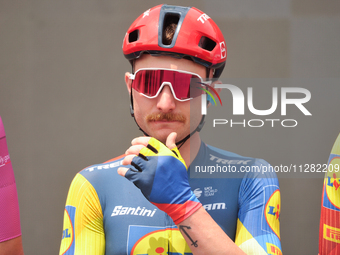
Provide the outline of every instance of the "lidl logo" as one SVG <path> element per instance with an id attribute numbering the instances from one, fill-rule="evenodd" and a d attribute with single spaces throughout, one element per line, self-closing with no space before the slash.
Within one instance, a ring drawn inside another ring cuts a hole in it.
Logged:
<path id="1" fill-rule="evenodd" d="M 277 203 L 276 208 L 273 206 L 269 206 L 269 209 L 268 214 L 275 216 L 275 219 L 278 220 L 279 220 L 280 205 L 278 204 Z"/>
<path id="2" fill-rule="evenodd" d="M 275 245 L 270 243 L 266 243 L 267 251 L 268 254 L 273 255 L 282 255 L 282 250 L 281 252 L 280 248 Z"/>
<path id="3" fill-rule="evenodd" d="M 338 228 L 332 227 L 328 225 L 324 224 L 323 227 L 323 238 L 330 241 L 337 243 L 340 243 L 340 229 Z"/>
<path id="4" fill-rule="evenodd" d="M 67 228 L 64 230 L 63 231 L 62 239 L 67 238 L 72 238 L 72 234 L 73 230 L 69 228 Z"/>
<path id="5" fill-rule="evenodd" d="M 183 237 L 178 228 L 175 227 L 171 228 L 156 227 L 142 226 L 129 226 L 128 245 L 128 254 L 133 255 L 193 255 L 189 247 Z"/>
<path id="6" fill-rule="evenodd" d="M 330 162 L 328 167 L 327 178 L 325 180 L 325 184 L 327 197 L 331 204 L 337 208 L 338 209 L 340 209 L 340 173 L 337 171 L 336 173 L 336 169 L 340 164 L 340 157 L 334 157 Z"/>
<path id="7" fill-rule="evenodd" d="M 280 209 L 281 211 L 280 202 L 280 191 L 281 190 L 277 189 L 272 194 L 268 200 L 267 205 L 266 203 L 264 212 L 266 221 L 269 226 L 274 233 L 280 238 L 280 221 L 279 223 L 280 217 Z"/>
<path id="8" fill-rule="evenodd" d="M 76 208 L 72 206 L 66 206 L 65 208 L 64 221 L 64 228 L 62 237 L 61 250 L 61 254 L 66 254 L 64 255 L 70 254 L 74 254 L 75 243 L 74 236 L 74 224 Z"/>

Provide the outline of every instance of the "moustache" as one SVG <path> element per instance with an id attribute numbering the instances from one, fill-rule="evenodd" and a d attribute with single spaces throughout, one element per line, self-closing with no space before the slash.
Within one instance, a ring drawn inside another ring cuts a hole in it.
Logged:
<path id="1" fill-rule="evenodd" d="M 146 118 L 147 121 L 177 121 L 182 122 L 184 123 L 186 121 L 186 117 L 185 116 L 181 114 L 167 113 L 152 113 L 147 115 Z"/>

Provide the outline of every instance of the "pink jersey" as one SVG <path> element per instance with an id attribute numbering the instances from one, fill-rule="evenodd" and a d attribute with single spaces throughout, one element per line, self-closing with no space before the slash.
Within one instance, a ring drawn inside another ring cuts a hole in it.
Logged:
<path id="1" fill-rule="evenodd" d="M 7 147 L 6 136 L 4 128 L 1 117 L 0 118 L 0 242 L 1 242 L 17 237 L 21 235 L 20 219 L 19 210 L 18 199 L 15 180 L 11 162 Z"/>

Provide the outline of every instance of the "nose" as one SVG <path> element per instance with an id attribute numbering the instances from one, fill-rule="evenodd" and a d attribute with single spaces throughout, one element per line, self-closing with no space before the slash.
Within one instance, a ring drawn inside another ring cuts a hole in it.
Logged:
<path id="1" fill-rule="evenodd" d="M 175 99 L 169 86 L 167 85 L 165 85 L 162 89 L 157 98 L 157 108 L 163 112 L 166 112 L 164 113 L 170 112 L 175 109 L 176 105 L 176 99 Z"/>

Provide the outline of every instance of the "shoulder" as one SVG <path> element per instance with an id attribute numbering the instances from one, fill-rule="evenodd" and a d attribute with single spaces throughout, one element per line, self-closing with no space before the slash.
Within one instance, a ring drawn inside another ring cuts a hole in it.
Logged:
<path id="1" fill-rule="evenodd" d="M 98 179 L 106 178 L 111 176 L 112 177 L 116 176 L 118 175 L 116 170 L 122 165 L 122 160 L 124 159 L 124 155 L 120 155 L 122 156 L 119 156 L 109 160 L 102 163 L 92 165 L 85 168 L 79 172 L 79 174 L 86 178 L 89 182 L 95 181 Z"/>
<path id="2" fill-rule="evenodd" d="M 202 159 L 195 161 L 198 163 L 209 165 L 216 168 L 214 173 L 215 177 L 226 177 L 225 174 L 228 173 L 228 178 L 232 177 L 235 178 L 243 178 L 241 185 L 246 186 L 255 186 L 277 185 L 278 187 L 278 182 L 275 170 L 267 161 L 263 159 L 244 156 L 228 151 L 217 148 L 203 143 L 201 149 L 200 156 L 204 155 L 205 162 L 202 162 Z M 220 174 L 217 170 L 220 170 Z"/>
<path id="3" fill-rule="evenodd" d="M 241 172 L 240 168 L 243 166 L 252 165 L 256 162 L 254 158 L 242 156 L 232 152 L 220 149 L 204 143 L 202 143 L 199 154 L 198 154 L 197 158 L 197 163 L 204 163 L 204 164 L 223 168 L 224 167 L 228 167 L 230 170 L 231 166 L 235 171 L 232 172 Z"/>
<path id="4" fill-rule="evenodd" d="M 228 172 L 239 173 L 234 177 L 251 178 L 276 178 L 275 172 L 268 162 L 263 159 L 256 158 L 245 156 L 240 155 L 232 152 L 220 149 L 203 143 L 201 151 L 205 152 L 200 152 L 200 156 L 204 154 L 204 160 L 206 164 L 211 165 L 217 165 L 215 167 L 228 168 Z"/>
<path id="5" fill-rule="evenodd" d="M 80 171 L 80 172 L 82 175 L 86 175 L 88 173 L 93 173 L 91 172 L 97 173 L 101 170 L 106 170 L 110 169 L 117 168 L 120 166 L 122 161 L 124 157 L 124 155 L 121 155 L 119 156 L 109 160 L 102 163 L 92 165 L 87 167 Z"/>
<path id="6" fill-rule="evenodd" d="M 206 145 L 207 149 L 208 149 L 211 160 L 217 162 L 215 163 L 234 164 L 242 165 L 246 165 L 249 167 L 243 167 L 242 170 L 246 175 L 245 177 L 249 178 L 254 177 L 264 177 L 268 178 L 269 177 L 276 178 L 275 170 L 267 161 L 263 159 L 244 156 L 231 152 L 214 147 L 210 145 Z"/>
<path id="7" fill-rule="evenodd" d="M 67 203 L 72 204 L 81 203 L 82 199 L 100 201 L 101 205 L 108 198 L 112 199 L 116 194 L 112 191 L 122 189 L 124 185 L 128 185 L 128 181 L 127 181 L 117 173 L 118 166 L 121 166 L 121 162 L 125 156 L 123 155 L 120 156 L 99 164 L 95 164 L 85 168 L 75 175 L 69 189 Z"/>
<path id="8" fill-rule="evenodd" d="M 214 153 L 226 156 L 227 157 L 243 158 L 247 158 L 249 157 L 245 157 L 233 152 L 228 151 L 220 149 L 220 148 L 215 147 L 208 144 L 203 143 L 203 145 L 205 145 L 210 152 L 210 153 Z"/>
<path id="9" fill-rule="evenodd" d="M 254 158 L 248 157 L 243 156 L 232 152 L 220 149 L 210 145 L 205 144 L 202 146 L 206 146 L 208 156 L 210 156 L 210 160 L 216 162 L 216 163 L 229 164 L 244 164 L 242 165 L 249 164 L 253 164 L 255 160 Z"/>
<path id="10" fill-rule="evenodd" d="M 85 168 L 76 174 L 71 184 L 70 190 L 77 190 L 82 189 L 85 187 L 90 187 L 98 192 L 107 186 L 111 185 L 115 185 L 117 183 L 121 182 L 122 177 L 118 175 L 117 170 L 122 164 L 122 162 L 124 155 L 111 159 L 102 163 L 92 165 Z"/>

